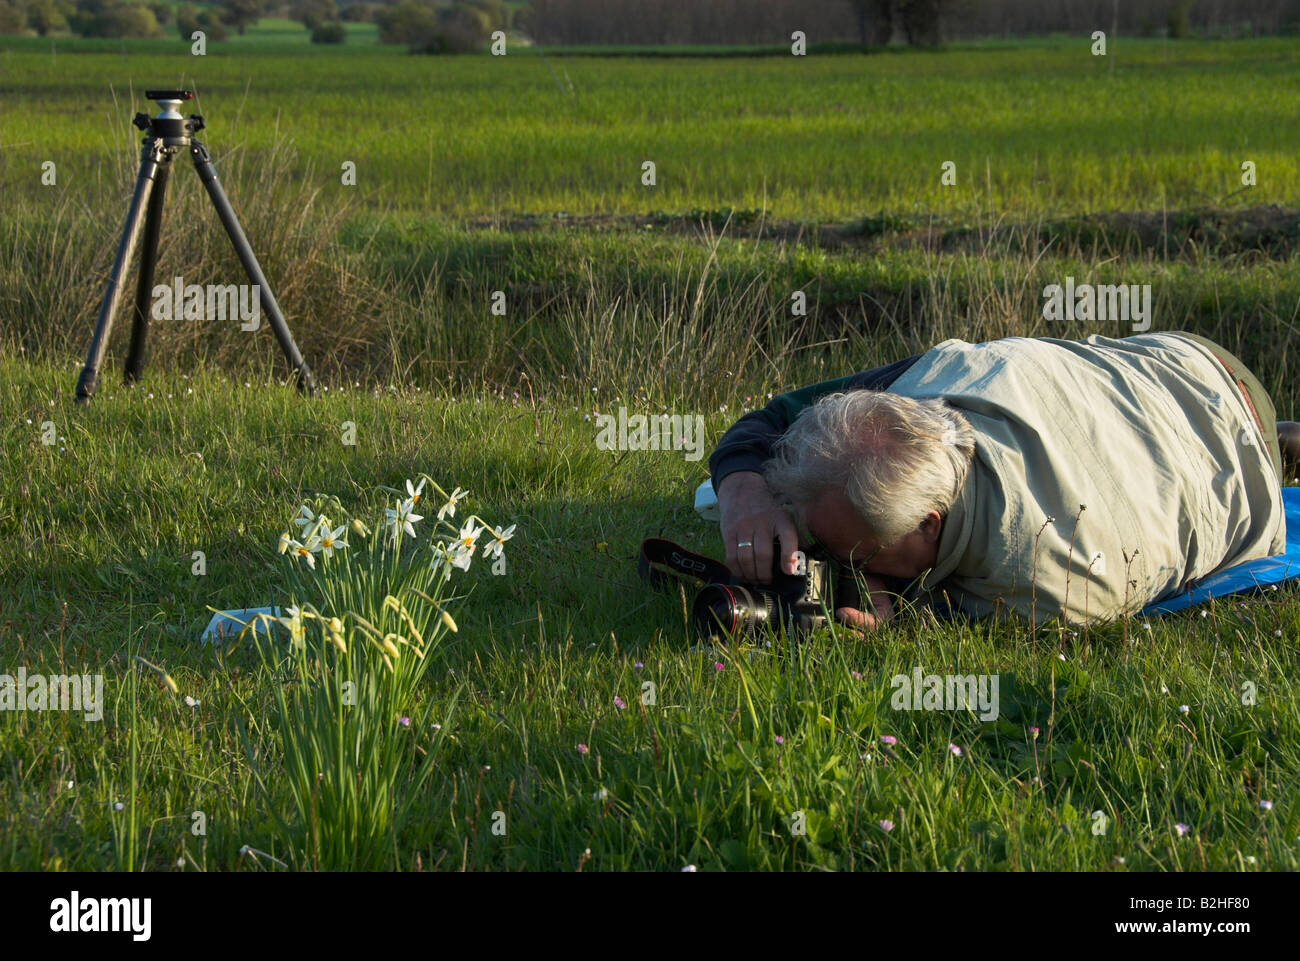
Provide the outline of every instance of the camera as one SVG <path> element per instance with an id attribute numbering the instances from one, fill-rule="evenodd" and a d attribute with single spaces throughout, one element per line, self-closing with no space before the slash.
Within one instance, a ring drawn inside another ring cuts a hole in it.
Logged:
<path id="1" fill-rule="evenodd" d="M 769 626 L 776 631 L 783 631 L 792 638 L 814 631 L 827 623 L 826 611 L 833 611 L 832 590 L 836 577 L 830 560 L 811 558 L 799 552 L 799 573 L 787 574 L 780 569 L 780 551 L 778 542 L 774 545 L 773 580 L 770 585 L 750 584 L 732 581 L 709 583 L 700 590 L 693 605 L 692 618 L 696 631 L 705 637 L 758 636 Z"/>

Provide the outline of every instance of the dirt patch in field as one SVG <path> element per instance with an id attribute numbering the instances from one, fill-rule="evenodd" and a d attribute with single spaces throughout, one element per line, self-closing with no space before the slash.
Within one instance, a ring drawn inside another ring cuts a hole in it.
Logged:
<path id="1" fill-rule="evenodd" d="M 1169 211 L 1099 213 L 1070 218 L 1021 222 L 1003 221 L 991 227 L 880 215 L 841 223 L 817 223 L 767 219 L 755 210 L 695 210 L 679 214 L 619 215 L 572 215 L 557 213 L 468 220 L 467 227 L 517 232 L 560 227 L 599 232 L 663 232 L 711 238 L 721 234 L 730 237 L 815 246 L 827 249 L 925 249 L 940 252 L 1026 252 L 1033 255 L 1049 250 L 1084 253 L 1090 256 L 1149 254 L 1159 258 L 1253 254 L 1275 259 L 1292 256 L 1300 239 L 1300 210 L 1275 206 L 1232 209 L 1209 208 Z"/>

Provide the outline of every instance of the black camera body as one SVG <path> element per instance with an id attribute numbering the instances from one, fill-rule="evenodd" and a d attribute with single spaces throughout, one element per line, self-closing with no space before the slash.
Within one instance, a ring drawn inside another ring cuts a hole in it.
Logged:
<path id="1" fill-rule="evenodd" d="M 834 612 L 833 591 L 837 575 L 831 561 L 801 555 L 801 573 L 788 574 L 780 570 L 779 544 L 774 552 L 773 579 L 771 585 L 753 584 L 734 581 L 709 583 L 701 589 L 693 604 L 692 619 L 696 630 L 704 637 L 757 636 L 769 627 L 793 638 L 825 626 L 827 622 L 826 612 Z"/>

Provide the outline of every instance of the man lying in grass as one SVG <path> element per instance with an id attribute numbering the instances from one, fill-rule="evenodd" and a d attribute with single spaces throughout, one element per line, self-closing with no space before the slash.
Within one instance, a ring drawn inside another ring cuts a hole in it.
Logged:
<path id="1" fill-rule="evenodd" d="M 1226 567 L 1284 551 L 1285 527 L 1280 490 L 1284 463 L 1300 459 L 1300 423 L 1281 423 L 1260 383 L 1232 354 L 1205 338 L 1185 333 L 1159 333 L 1116 339 L 1093 336 L 1084 341 L 1012 338 L 974 345 L 955 339 L 893 364 L 783 395 L 732 425 L 709 460 L 729 568 L 746 582 L 770 581 L 777 541 L 784 570 L 793 572 L 798 542 L 819 546 L 866 578 L 874 611 L 840 607 L 839 621 L 866 630 L 894 614 L 887 588 L 907 586 L 903 596 L 977 617 L 1001 611 L 1081 622 L 1113 618 L 1183 591 L 1189 583 Z"/>

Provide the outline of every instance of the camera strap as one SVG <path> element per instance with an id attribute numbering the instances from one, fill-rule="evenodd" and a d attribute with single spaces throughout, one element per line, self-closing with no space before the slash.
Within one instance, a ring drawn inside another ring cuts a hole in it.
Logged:
<path id="1" fill-rule="evenodd" d="M 709 583 L 734 583 L 734 577 L 726 565 L 716 560 L 688 550 L 673 542 L 658 538 L 648 538 L 642 541 L 638 565 L 638 574 L 657 588 L 670 590 L 674 581 L 684 582 L 698 589 Z"/>

